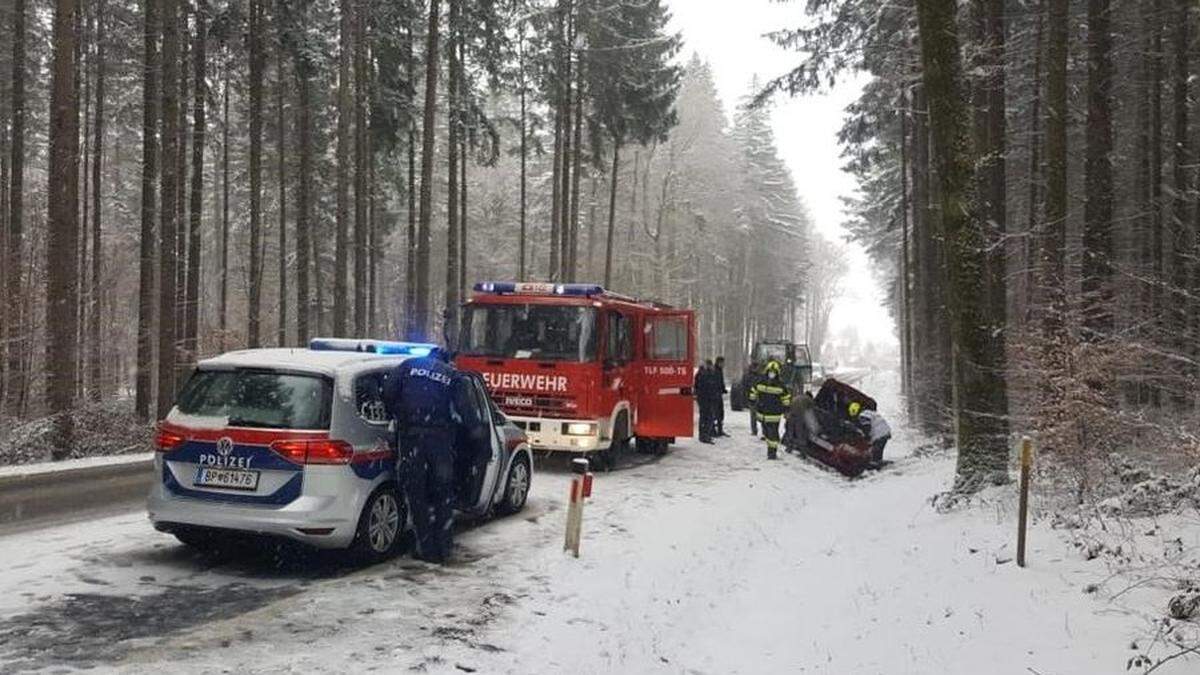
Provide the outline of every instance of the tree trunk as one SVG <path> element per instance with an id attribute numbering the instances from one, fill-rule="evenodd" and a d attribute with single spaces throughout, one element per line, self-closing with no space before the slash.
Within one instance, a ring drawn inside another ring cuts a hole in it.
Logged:
<path id="1" fill-rule="evenodd" d="M 447 223 L 444 322 L 443 331 L 452 346 L 456 338 L 458 298 L 459 230 L 458 216 L 459 202 L 459 174 L 458 167 L 462 114 L 459 97 L 461 81 L 457 45 L 461 32 L 461 0 L 448 0 L 449 17 L 446 34 L 448 67 L 447 76 L 447 98 L 448 102 L 447 121 L 448 130 L 447 143 Z"/>
<path id="2" fill-rule="evenodd" d="M 1046 6 L 1043 0 L 1036 7 L 1036 27 L 1034 37 L 1034 57 L 1032 82 L 1032 100 L 1030 106 L 1030 157 L 1028 181 L 1028 205 L 1024 263 L 1024 311 L 1022 315 L 1023 325 L 1027 326 L 1031 323 L 1035 302 L 1036 272 L 1039 249 L 1037 245 L 1038 235 L 1043 230 L 1038 221 L 1040 210 L 1041 160 L 1040 154 L 1041 144 L 1041 133 L 1042 67 L 1044 18 Z"/>
<path id="3" fill-rule="evenodd" d="M 26 0 L 13 0 L 12 11 L 11 132 L 10 151 L 11 155 L 8 192 L 9 204 L 5 278 L 6 298 L 0 311 L 6 312 L 6 343 L 7 357 L 5 394 L 7 401 L 0 401 L 9 412 L 15 414 L 23 397 L 22 358 L 28 344 L 22 312 L 22 272 L 24 264 L 23 253 L 25 137 L 26 103 L 25 89 L 26 67 Z"/>
<path id="4" fill-rule="evenodd" d="M 466 299 L 466 291 L 468 260 L 468 187 L 467 178 L 468 140 L 465 134 L 460 145 L 461 156 L 459 165 L 460 171 L 460 256 L 458 266 L 458 293 L 460 300 Z M 456 327 L 458 323 L 458 311 L 456 311 Z"/>
<path id="5" fill-rule="evenodd" d="M 102 238 L 102 180 L 105 103 L 105 73 L 106 65 L 105 54 L 106 40 L 107 0 L 99 0 L 96 9 L 97 32 L 95 38 L 96 79 L 95 90 L 95 115 L 93 125 L 92 194 L 93 204 L 92 211 L 93 225 L 91 230 L 93 255 L 91 268 L 89 337 L 90 357 L 89 393 L 92 400 L 100 400 L 103 390 L 102 382 L 103 374 L 104 344 L 101 339 L 102 298 L 101 275 L 103 261 Z"/>
<path id="6" fill-rule="evenodd" d="M 305 346 L 313 335 L 310 325 L 310 310 L 311 298 L 309 274 L 310 262 L 310 248 L 313 178 L 312 155 L 312 132 L 311 109 L 313 105 L 311 87 L 311 70 L 304 61 L 296 64 L 296 74 L 299 81 L 299 100 L 300 186 L 296 219 L 296 245 L 297 259 L 296 268 L 297 293 L 296 308 L 298 345 Z"/>
<path id="7" fill-rule="evenodd" d="M 986 281 L 977 271 L 987 267 L 985 226 L 971 201 L 973 161 L 969 130 L 970 120 L 959 58 L 955 0 L 928 0 L 917 5 L 923 67 L 923 81 L 928 98 L 935 159 L 940 187 L 942 231 L 947 247 L 948 304 L 953 352 L 953 379 L 958 455 L 957 472 L 959 489 L 971 490 L 1007 474 L 1006 411 L 998 392 L 1003 391 L 1003 374 L 998 367 L 1002 355 L 996 353 L 990 322 Z"/>
<path id="8" fill-rule="evenodd" d="M 1190 0 L 1176 0 L 1176 15 L 1174 20 L 1173 125 L 1173 189 L 1171 215 L 1171 265 L 1170 286 L 1172 297 L 1170 305 L 1172 319 L 1170 330 L 1175 339 L 1174 350 L 1181 355 L 1192 355 L 1194 347 L 1189 319 L 1196 306 L 1189 292 L 1191 260 L 1193 256 L 1194 237 L 1190 231 L 1188 178 L 1189 168 L 1188 106 L 1189 18 Z M 1189 385 L 1182 381 L 1173 386 L 1175 402 L 1182 406 L 1191 394 Z"/>
<path id="9" fill-rule="evenodd" d="M 1059 345 L 1064 334 L 1067 309 L 1065 271 L 1066 221 L 1068 209 L 1067 180 L 1067 129 L 1068 125 L 1067 92 L 1068 22 L 1068 0 L 1047 0 L 1049 4 L 1049 18 L 1047 42 L 1046 113 L 1045 130 L 1046 178 L 1045 213 L 1042 238 L 1043 278 L 1041 285 L 1043 290 L 1042 324 L 1047 349 Z"/>
<path id="10" fill-rule="evenodd" d="M 570 207 L 567 246 L 564 281 L 573 282 L 577 280 L 578 270 L 578 253 L 580 198 L 580 181 L 582 160 L 583 76 L 582 57 L 577 69 L 577 77 L 572 145 L 573 149 L 573 164 L 571 174 Z"/>
<path id="11" fill-rule="evenodd" d="M 432 188 L 435 146 L 438 59 L 432 58 L 427 60 L 422 138 L 422 163 L 419 216 L 416 257 L 416 296 L 408 333 L 410 339 L 423 340 L 428 338 L 430 289 L 429 279 L 430 267 Z M 430 0 L 430 4 L 425 54 L 436 55 L 439 51 L 439 36 L 440 0 Z"/>
<path id="12" fill-rule="evenodd" d="M 354 204 L 355 214 L 354 245 L 355 249 L 354 264 L 354 326 L 356 337 L 367 333 L 367 311 L 368 231 L 368 134 L 366 116 L 369 82 L 367 74 L 366 35 L 366 25 L 367 3 L 363 0 L 355 0 L 354 23 L 354 87 L 355 189 Z"/>
<path id="13" fill-rule="evenodd" d="M 1082 271 L 1082 294 L 1083 338 L 1092 341 L 1102 341 L 1111 333 L 1113 296 L 1112 281 L 1113 244 L 1112 240 L 1113 186 L 1111 155 L 1113 147 L 1111 107 L 1112 66 L 1111 54 L 1112 44 L 1109 0 L 1088 0 L 1087 14 L 1088 26 L 1088 75 L 1087 82 L 1088 104 L 1085 146 L 1085 194 Z"/>
<path id="14" fill-rule="evenodd" d="M 912 289 L 910 281 L 910 244 L 909 233 L 910 229 L 909 168 L 909 126 L 908 121 L 910 113 L 907 84 L 901 90 L 899 115 L 900 122 L 901 236 L 901 245 L 899 271 L 900 313 L 899 329 L 901 352 L 902 391 L 909 419 L 915 418 L 915 402 L 913 394 L 912 335 Z M 814 344 L 810 334 L 806 331 L 810 344 L 810 349 L 819 350 L 822 345 Z M 811 313 L 811 306 L 807 312 Z"/>
<path id="15" fill-rule="evenodd" d="M 527 218 L 527 160 L 528 152 L 527 143 L 528 139 L 527 122 L 527 89 L 525 63 L 525 22 L 520 22 L 518 29 L 519 78 L 520 118 L 519 126 L 520 138 L 520 214 L 519 255 L 517 273 L 517 280 L 526 281 Z"/>
<path id="16" fill-rule="evenodd" d="M 288 285 L 287 281 L 288 255 L 287 220 L 287 168 L 286 159 L 287 153 L 285 113 L 285 76 L 282 49 L 276 53 L 276 93 L 277 121 L 278 185 L 278 311 L 277 342 L 280 347 L 287 346 L 288 302 Z"/>
<path id="17" fill-rule="evenodd" d="M 144 11 L 143 44 L 143 135 L 141 185 L 141 226 L 140 230 L 137 363 L 135 383 L 135 411 L 142 420 L 149 419 L 153 390 L 154 345 L 153 340 L 155 305 L 154 299 L 155 285 L 156 188 L 158 151 L 158 102 L 159 96 L 158 79 L 160 68 L 158 55 L 159 18 L 158 13 L 160 0 L 143 0 Z"/>
<path id="18" fill-rule="evenodd" d="M 340 337 L 346 335 L 348 304 L 348 246 L 350 211 L 350 166 L 352 113 L 351 73 L 353 17 L 353 0 L 339 0 L 340 20 L 337 98 L 336 182 L 336 234 L 335 243 L 333 333 Z"/>
<path id="19" fill-rule="evenodd" d="M 175 309 L 176 295 L 176 260 L 178 169 L 179 141 L 179 73 L 180 69 L 178 8 L 180 0 L 162 0 L 162 123 L 162 131 L 159 269 L 159 309 L 157 414 L 160 420 L 169 412 L 175 395 L 176 337 Z"/>
<path id="20" fill-rule="evenodd" d="M 417 243 L 417 191 L 415 161 L 416 149 L 415 106 L 411 96 L 408 101 L 410 113 L 407 122 L 407 140 L 406 147 L 407 169 L 407 221 L 404 316 L 406 321 L 405 334 L 410 337 L 414 334 L 412 317 L 415 305 L 415 266 Z M 416 66 L 414 51 L 414 26 L 410 23 L 406 31 L 405 49 L 406 77 L 415 91 Z"/>
<path id="21" fill-rule="evenodd" d="M 220 252 L 220 268 L 219 317 L 220 351 L 225 351 L 227 344 L 228 321 L 229 255 L 230 219 L 230 144 L 229 136 L 230 128 L 230 57 L 226 48 L 225 55 L 223 87 L 222 134 L 222 204 Z"/>
<path id="22" fill-rule="evenodd" d="M 1152 24 L 1150 58 L 1150 179 L 1152 231 L 1151 239 L 1153 276 L 1151 310 L 1154 321 L 1156 340 L 1161 341 L 1168 328 L 1168 313 L 1165 309 L 1163 288 L 1167 282 L 1165 271 L 1164 246 L 1165 242 L 1163 196 L 1163 112 L 1162 108 L 1163 86 L 1163 0 L 1154 0 L 1150 17 Z M 1153 405 L 1161 405 L 1163 390 L 1155 386 L 1150 393 Z"/>
<path id="23" fill-rule="evenodd" d="M 604 277 L 604 284 L 606 288 L 611 287 L 612 280 L 616 201 L 619 165 L 619 155 L 622 141 L 618 138 L 614 138 L 612 165 L 610 175 L 610 189 L 606 243 Z"/>
<path id="24" fill-rule="evenodd" d="M 249 79 L 249 188 L 249 281 L 248 304 L 248 346 L 255 349 L 261 345 L 261 296 L 263 283 L 262 188 L 262 153 L 263 97 L 265 57 L 263 49 L 264 23 L 264 0 L 250 0 Z"/>
<path id="25" fill-rule="evenodd" d="M 62 459 L 70 455 L 73 443 L 73 427 L 70 413 L 75 400 L 76 359 L 63 356 L 76 354 L 78 322 L 78 268 L 72 264 L 61 264 L 65 260 L 74 260 L 79 246 L 78 192 L 79 188 L 79 103 L 75 86 L 78 0 L 56 0 L 53 23 L 53 51 L 50 90 L 48 212 L 46 251 L 46 313 L 47 341 L 45 347 L 47 409 L 53 416 L 51 444 L 51 459 Z"/>
<path id="26" fill-rule="evenodd" d="M 204 185 L 204 153 L 206 138 L 206 103 L 208 95 L 206 76 L 207 69 L 205 9 L 198 9 L 195 14 L 196 31 L 192 53 L 193 71 L 193 123 L 191 157 L 192 161 L 188 242 L 186 288 L 184 343 L 185 363 L 193 366 L 198 358 L 199 297 L 201 262 L 202 224 Z"/>

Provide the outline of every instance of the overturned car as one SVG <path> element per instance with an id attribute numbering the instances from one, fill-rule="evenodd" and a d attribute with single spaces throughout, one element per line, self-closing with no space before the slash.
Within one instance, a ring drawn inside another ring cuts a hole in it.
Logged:
<path id="1" fill-rule="evenodd" d="M 851 410 L 871 411 L 868 416 L 874 415 L 878 405 L 874 399 L 849 385 L 832 378 L 827 378 L 814 398 L 808 394 L 794 397 L 792 407 L 787 416 L 783 441 L 787 450 L 811 457 L 848 477 L 855 477 L 863 473 L 866 469 L 883 465 L 882 451 L 887 438 L 878 439 L 873 444 L 872 433 Z"/>

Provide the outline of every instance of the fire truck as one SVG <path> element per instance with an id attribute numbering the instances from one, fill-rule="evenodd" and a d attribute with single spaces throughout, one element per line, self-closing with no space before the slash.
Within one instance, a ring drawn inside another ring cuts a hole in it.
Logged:
<path id="1" fill-rule="evenodd" d="M 694 312 L 616 294 L 598 285 L 513 282 L 485 282 L 474 284 L 474 295 L 464 304 L 456 366 L 481 373 L 495 400 L 516 425 L 525 430 L 533 449 L 594 455 L 606 463 L 635 443 L 640 452 L 663 452 L 676 438 L 693 436 L 693 368 L 696 340 Z"/>

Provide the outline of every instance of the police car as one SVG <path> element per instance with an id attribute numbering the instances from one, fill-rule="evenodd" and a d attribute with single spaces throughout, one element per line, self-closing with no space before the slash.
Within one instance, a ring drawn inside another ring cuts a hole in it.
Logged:
<path id="1" fill-rule="evenodd" d="M 360 558 L 377 561 L 396 552 L 408 522 L 403 499 L 395 482 L 396 451 L 391 446 L 392 431 L 381 393 L 389 373 L 406 359 L 431 354 L 436 345 L 349 339 L 315 339 L 307 349 L 253 349 L 232 352 L 200 362 L 178 396 L 176 405 L 160 424 L 155 441 L 155 481 L 148 499 L 149 517 L 156 529 L 171 533 L 186 545 L 205 548 L 222 535 L 249 534 L 281 537 L 328 549 L 349 549 Z M 472 402 L 488 426 L 485 434 L 463 434 L 462 442 L 486 444 L 476 456 L 490 458 L 482 475 L 463 480 L 457 510 L 469 516 L 515 513 L 524 507 L 532 476 L 532 458 L 526 437 L 493 405 L 480 375 L 468 372 Z"/>

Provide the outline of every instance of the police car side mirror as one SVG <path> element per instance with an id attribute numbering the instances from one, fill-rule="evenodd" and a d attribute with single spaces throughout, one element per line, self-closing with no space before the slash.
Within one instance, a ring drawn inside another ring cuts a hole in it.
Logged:
<path id="1" fill-rule="evenodd" d="M 389 434 L 395 434 L 398 430 L 397 422 L 394 420 L 388 421 L 388 430 Z"/>

